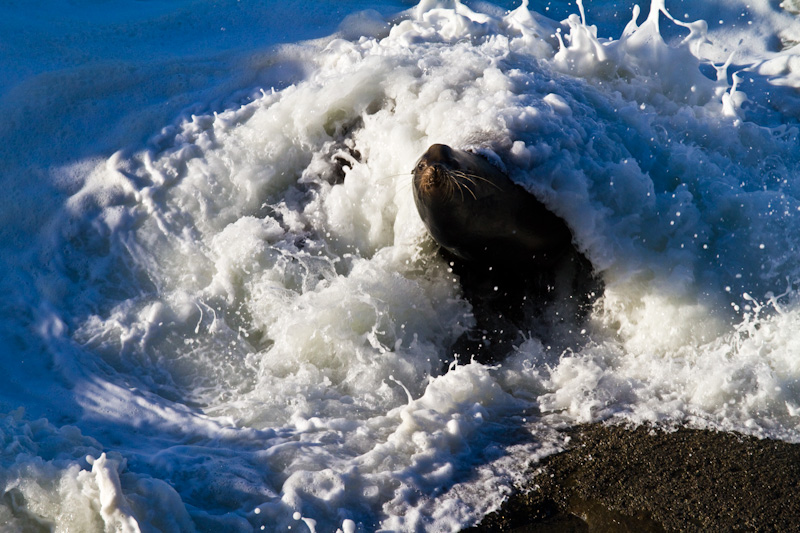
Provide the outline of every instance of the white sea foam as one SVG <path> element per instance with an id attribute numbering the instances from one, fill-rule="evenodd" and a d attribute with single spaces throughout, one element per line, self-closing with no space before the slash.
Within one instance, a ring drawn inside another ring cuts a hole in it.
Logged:
<path id="1" fill-rule="evenodd" d="M 8 412 L 25 405 L 0 424 L 0 520 L 19 530 L 52 523 L 58 531 L 308 530 L 312 531 L 459 530 L 498 505 L 526 465 L 559 448 L 563 426 L 606 419 L 715 427 L 800 442 L 800 380 L 797 285 L 799 244 L 798 60 L 796 20 L 763 2 L 724 9 L 725 22 L 683 16 L 691 7 L 654 0 L 647 15 L 633 8 L 631 21 L 599 21 L 619 33 L 601 34 L 589 3 L 559 23 L 523 5 L 507 13 L 488 4 L 426 1 L 392 19 L 373 11 L 351 14 L 332 37 L 240 55 L 229 64 L 253 70 L 247 76 L 208 74 L 199 104 L 174 121 L 149 108 L 98 147 L 80 135 L 50 153 L 41 139 L 28 166 L 18 154 L 5 159 L 14 183 L 4 201 L 2 334 L 9 346 L 1 362 L 9 376 L 0 404 Z M 475 322 L 460 286 L 426 234 L 411 197 L 409 169 L 428 145 L 438 142 L 480 150 L 565 219 L 605 282 L 605 290 L 567 352 L 532 335 L 496 367 L 449 359 L 449 346 Z M 60 164 L 72 141 L 77 162 Z M 160 60 L 140 67 L 155 79 Z M 65 110 L 61 122 L 80 123 Z"/>

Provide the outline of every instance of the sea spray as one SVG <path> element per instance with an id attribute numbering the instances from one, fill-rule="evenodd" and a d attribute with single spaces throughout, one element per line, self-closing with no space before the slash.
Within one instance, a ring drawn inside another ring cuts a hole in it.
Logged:
<path id="1" fill-rule="evenodd" d="M 560 448 L 559 427 L 608 419 L 715 427 L 798 442 L 797 286 L 798 137 L 796 51 L 749 44 L 732 51 L 738 32 L 752 36 L 737 7 L 724 11 L 731 24 L 685 17 L 668 3 L 653 2 L 646 17 L 636 7 L 613 35 L 588 2 L 561 23 L 525 2 L 508 13 L 471 4 L 425 2 L 391 19 L 368 13 L 329 38 L 268 50 L 249 63 L 267 82 L 243 88 L 219 107 L 200 103 L 173 122 L 141 118 L 150 141 L 117 146 L 115 155 L 62 166 L 39 177 L 57 181 L 69 200 L 48 197 L 49 214 L 23 254 L 3 256 L 12 316 L 29 317 L 32 327 L 11 332 L 17 362 L 2 405 L 28 401 L 47 413 L 48 421 L 16 415 L 5 418 L 1 517 L 14 525 L 39 524 L 95 530 L 113 527 L 168 530 L 458 530 L 497 506 L 525 466 Z M 477 150 L 501 163 L 514 179 L 567 221 L 607 288 L 567 352 L 524 330 L 526 340 L 494 367 L 450 359 L 449 346 L 475 322 L 454 275 L 427 236 L 412 202 L 409 174 L 414 161 L 435 141 Z M 743 10 L 759 31 L 792 38 L 792 26 L 765 5 L 762 16 Z"/>

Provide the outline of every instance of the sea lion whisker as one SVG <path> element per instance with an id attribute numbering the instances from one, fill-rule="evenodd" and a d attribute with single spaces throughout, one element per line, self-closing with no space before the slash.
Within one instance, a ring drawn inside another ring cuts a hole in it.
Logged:
<path id="1" fill-rule="evenodd" d="M 494 186 L 497 186 L 493 181 L 486 178 L 477 174 L 472 173 L 468 173 L 464 171 L 459 170 L 451 172 L 457 173 L 461 176 L 480 180 L 490 184 Z"/>
<path id="2" fill-rule="evenodd" d="M 466 183 L 460 183 L 459 186 L 465 188 L 476 201 L 477 197 L 473 191 Z M 475 182 L 473 182 L 468 178 L 464 178 L 470 181 L 475 187 Z"/>
<path id="3" fill-rule="evenodd" d="M 461 192 L 462 203 L 464 199 L 464 195 L 463 192 L 465 188 L 475 200 L 477 198 L 472 190 L 465 184 L 456 179 L 454 179 Z"/>
<path id="4" fill-rule="evenodd" d="M 454 181 L 455 185 L 457 186 L 461 197 L 461 200 L 463 203 L 464 199 L 464 195 L 462 185 L 455 180 Z"/>
<path id="5" fill-rule="evenodd" d="M 470 174 L 468 174 L 462 171 L 454 171 L 454 174 L 463 179 L 467 180 L 476 185 L 475 178 L 481 179 L 483 179 L 478 176 Z"/>
<path id="6" fill-rule="evenodd" d="M 477 183 L 476 182 L 473 178 L 466 174 L 460 174 L 459 177 L 477 187 Z"/>
<path id="7" fill-rule="evenodd" d="M 463 192 L 465 188 L 475 200 L 477 198 L 473 191 L 465 184 L 461 182 L 458 178 L 463 177 L 461 172 L 450 169 L 448 169 L 446 174 L 447 178 L 455 184 L 458 188 L 461 194 L 461 199 L 463 203 L 464 199 L 464 194 Z"/>
<path id="8" fill-rule="evenodd" d="M 465 178 L 466 177 L 467 177 L 480 180 L 487 183 L 496 188 L 499 190 L 502 188 L 492 181 L 481 176 L 475 174 L 471 174 L 463 173 Z"/>
<path id="9" fill-rule="evenodd" d="M 461 195 L 462 202 L 464 198 L 460 183 L 452 175 L 450 171 L 446 171 L 444 175 L 447 185 L 449 194 L 448 195 L 448 199 L 452 199 L 456 188 L 457 187 Z"/>
<path id="10" fill-rule="evenodd" d="M 451 171 L 444 168 L 442 174 L 445 181 L 448 193 L 448 200 L 451 200 L 457 187 L 460 193 L 461 191 L 462 200 L 463 202 L 463 193 L 461 190 L 460 185 L 457 181 L 452 175 Z"/>
<path id="11" fill-rule="evenodd" d="M 477 197 L 473 191 L 468 186 L 464 185 L 464 186 L 466 189 L 470 194 L 473 198 L 473 199 L 477 200 Z"/>
<path id="12" fill-rule="evenodd" d="M 458 171 L 451 171 L 453 175 L 459 178 L 472 184 L 473 187 L 477 188 L 477 182 L 468 175 L 462 172 Z M 469 192 L 473 199 L 477 200 L 477 197 L 473 190 L 465 183 L 459 182 L 459 186 L 463 186 Z"/>

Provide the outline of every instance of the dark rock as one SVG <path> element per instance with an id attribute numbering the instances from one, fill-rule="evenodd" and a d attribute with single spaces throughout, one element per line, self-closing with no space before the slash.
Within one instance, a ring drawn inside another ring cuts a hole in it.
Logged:
<path id="1" fill-rule="evenodd" d="M 476 526 L 465 530 L 473 533 L 495 531 L 536 532 L 565 531 L 617 532 L 705 531 L 796 531 L 800 525 L 800 500 L 797 496 L 800 479 L 800 445 L 731 433 L 683 428 L 670 432 L 649 427 L 630 428 L 592 423 L 569 430 L 572 437 L 567 451 L 546 458 L 531 475 L 526 486 L 507 500 L 500 510 L 487 516 Z"/>

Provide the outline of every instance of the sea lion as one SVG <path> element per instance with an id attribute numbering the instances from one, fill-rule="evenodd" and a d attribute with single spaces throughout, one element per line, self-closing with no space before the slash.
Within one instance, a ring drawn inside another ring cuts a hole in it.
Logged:
<path id="1" fill-rule="evenodd" d="M 539 201 L 486 159 L 477 154 L 455 149 L 443 144 L 433 144 L 418 161 L 413 172 L 413 189 L 415 202 L 420 216 L 435 241 L 455 256 L 464 260 L 479 262 L 523 262 L 544 266 L 552 265 L 569 250 L 572 244 L 572 234 L 563 220 L 551 212 Z"/>
<path id="2" fill-rule="evenodd" d="M 512 181 L 505 173 L 482 156 L 435 143 L 418 160 L 413 171 L 413 195 L 419 214 L 430 234 L 441 247 L 440 251 L 459 277 L 465 298 L 471 303 L 477 327 L 463 335 L 453 346 L 453 355 L 460 358 L 473 358 L 481 362 L 500 361 L 519 341 L 533 334 L 554 346 L 570 347 L 574 340 L 572 333 L 582 321 L 602 288 L 602 282 L 595 277 L 591 263 L 574 246 L 572 233 L 566 223 L 526 190 Z"/>

